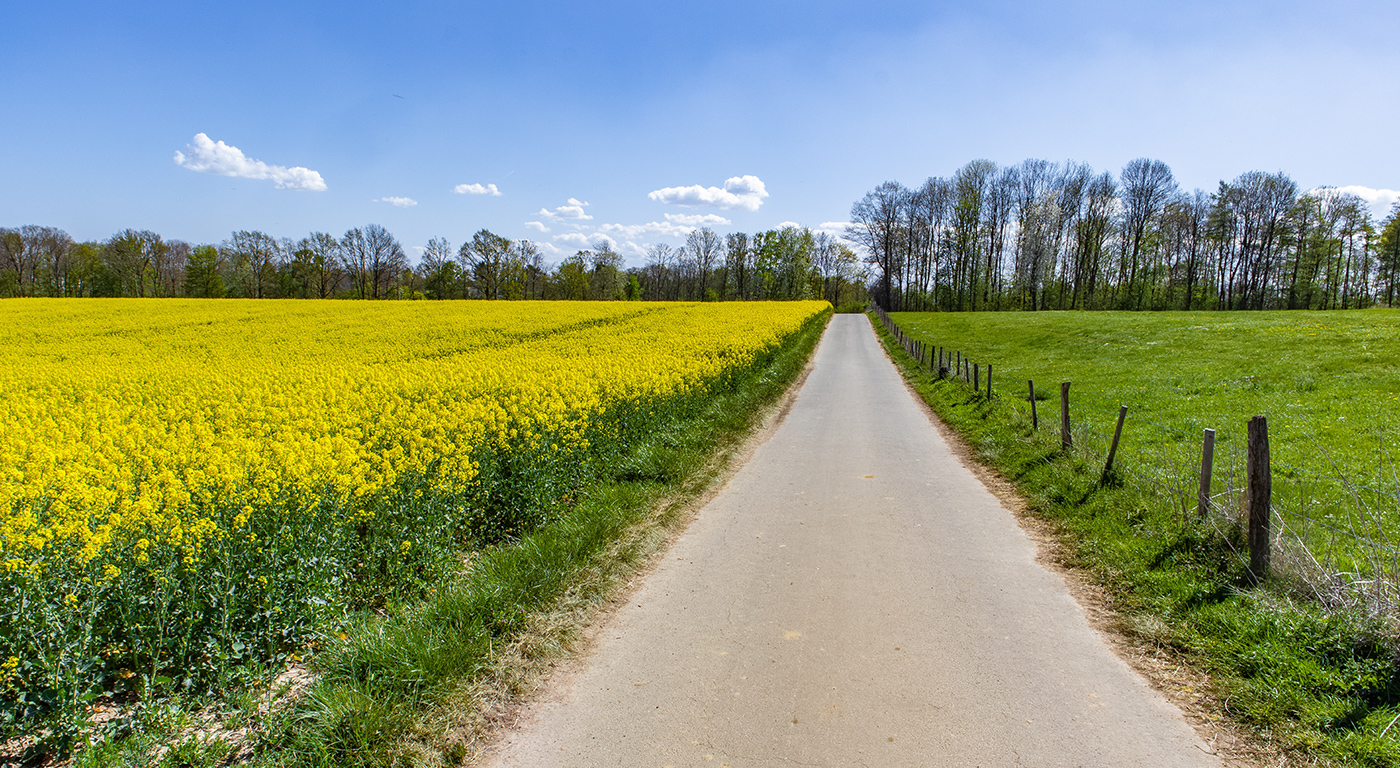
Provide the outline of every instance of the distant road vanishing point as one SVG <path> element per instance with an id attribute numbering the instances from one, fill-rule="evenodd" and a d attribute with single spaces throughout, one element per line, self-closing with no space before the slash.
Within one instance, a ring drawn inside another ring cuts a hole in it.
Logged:
<path id="1" fill-rule="evenodd" d="M 1035 563 L 1035 547 L 1008 511 L 952 453 L 883 352 L 865 316 L 837 315 L 817 350 L 814 366 L 785 421 L 703 510 L 624 606 L 608 617 L 591 652 L 559 673 L 483 763 L 500 768 L 684 766 L 1221 766 L 1178 711 L 1117 657 L 1090 624 L 1060 577 Z"/>

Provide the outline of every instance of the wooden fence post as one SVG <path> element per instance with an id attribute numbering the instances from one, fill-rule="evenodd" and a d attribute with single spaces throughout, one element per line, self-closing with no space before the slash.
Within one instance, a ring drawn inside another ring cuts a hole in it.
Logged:
<path id="1" fill-rule="evenodd" d="M 987 373 L 986 396 L 988 400 L 992 400 L 992 364 L 987 364 Z"/>
<path id="2" fill-rule="evenodd" d="M 1033 424 L 1033 430 L 1038 430 L 1038 416 L 1034 385 L 1033 380 L 1028 380 L 1028 384 L 1030 401 Z"/>
<path id="3" fill-rule="evenodd" d="M 1126 405 L 1121 405 L 1116 427 L 1114 435 L 1101 478 L 1101 482 L 1106 482 L 1110 476 L 1113 464 L 1119 444 L 1122 430 L 1126 414 L 1128 409 Z"/>
<path id="4" fill-rule="evenodd" d="M 1198 517 L 1204 519 L 1208 514 L 1210 503 L 1211 477 L 1213 466 L 1213 457 L 1215 437 L 1215 429 L 1205 429 L 1203 435 L 1202 455 L 1198 496 Z"/>
<path id="5" fill-rule="evenodd" d="M 1248 526 L 1248 540 L 1250 552 L 1249 577 L 1256 584 L 1267 578 L 1270 567 L 1270 542 L 1271 473 L 1267 421 L 1265 416 L 1259 415 L 1250 420 L 1248 428 L 1247 470 L 1249 488 L 1248 505 L 1249 511 Z"/>
<path id="6" fill-rule="evenodd" d="M 979 376 L 980 366 L 974 363 L 971 367 L 972 371 L 973 385 L 974 394 L 980 394 L 980 389 Z"/>
<path id="7" fill-rule="evenodd" d="M 1069 393 L 1071 382 L 1061 382 L 1061 389 L 1060 405 L 1061 417 L 1061 437 L 1062 449 L 1067 451 L 1072 449 L 1072 437 L 1070 429 L 1070 416 Z"/>

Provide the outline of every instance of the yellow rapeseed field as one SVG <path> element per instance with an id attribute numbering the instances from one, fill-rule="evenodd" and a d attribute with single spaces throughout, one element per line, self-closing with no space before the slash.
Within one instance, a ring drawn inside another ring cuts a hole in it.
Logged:
<path id="1" fill-rule="evenodd" d="M 35 301 L 7 302 L 0 370 L 0 509 L 6 513 L 0 535 L 8 571 L 29 566 L 32 554 L 54 545 L 83 562 L 98 558 L 114 537 L 139 533 L 138 548 L 178 546 L 192 558 L 210 537 L 230 535 L 200 511 L 230 504 L 246 507 L 244 517 L 276 501 L 310 505 L 329 495 L 341 501 L 372 496 L 406 476 L 432 471 L 433 490 L 457 490 L 474 480 L 473 450 L 484 442 L 503 448 L 552 436 L 551 450 L 574 450 L 589 420 L 620 401 L 666 397 L 700 387 L 773 345 L 818 310 L 814 303 L 697 305 L 545 303 L 342 304 L 251 301 Z"/>
<path id="2" fill-rule="evenodd" d="M 566 473 L 607 453 L 606 443 L 666 407 L 726 385 L 828 306 L 823 302 L 744 304 L 525 302 L 364 303 L 233 300 L 21 300 L 0 302 L 0 581 L 3 618 L 31 636 L 0 651 L 9 675 L 0 687 L 14 694 L 16 676 L 26 671 L 62 686 L 64 639 L 34 639 L 96 630 L 92 645 L 107 674 L 134 675 L 137 662 L 159 675 L 170 640 L 160 622 L 200 623 L 214 611 L 229 637 L 276 631 L 278 611 L 290 610 L 271 595 L 251 601 L 245 594 L 277 590 L 279 576 L 339 556 L 345 562 L 335 584 L 350 585 L 366 570 L 367 555 L 344 543 L 365 537 L 393 499 L 448 498 L 465 515 L 490 515 L 480 491 L 484 473 L 509 474 L 516 496 L 567 497 Z M 441 510 L 392 523 L 398 557 L 443 531 Z M 350 548 L 345 553 L 317 552 L 317 546 Z M 526 477 L 532 465 L 558 468 Z M 528 456 L 524 470 L 506 459 Z"/>

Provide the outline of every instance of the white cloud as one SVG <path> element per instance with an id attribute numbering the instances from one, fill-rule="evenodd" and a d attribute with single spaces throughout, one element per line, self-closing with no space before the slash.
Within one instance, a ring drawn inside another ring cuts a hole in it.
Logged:
<path id="1" fill-rule="evenodd" d="M 486 195 L 496 197 L 503 196 L 495 184 L 490 184 L 484 185 L 477 183 L 472 184 L 460 184 L 455 186 L 453 190 L 455 194 Z"/>
<path id="2" fill-rule="evenodd" d="M 696 227 L 728 226 L 732 223 L 728 218 L 714 214 L 674 214 L 668 213 L 664 215 L 668 222 Z"/>
<path id="3" fill-rule="evenodd" d="M 646 246 L 631 241 L 627 241 L 615 245 L 614 248 L 618 253 L 625 257 L 640 259 L 646 255 Z"/>
<path id="4" fill-rule="evenodd" d="M 738 208 L 756 212 L 763 203 L 763 199 L 769 196 L 763 182 L 753 175 L 734 176 L 726 180 L 723 187 L 704 187 L 697 185 L 678 187 L 668 187 L 650 192 L 648 197 L 665 204 L 687 206 L 708 206 L 729 209 Z"/>
<path id="5" fill-rule="evenodd" d="M 1357 185 L 1350 185 L 1335 188 L 1337 192 L 1356 195 L 1367 201 L 1371 205 L 1373 212 L 1378 216 L 1385 216 L 1394 204 L 1400 200 L 1400 191 L 1389 189 L 1378 189 Z"/>
<path id="6" fill-rule="evenodd" d="M 790 221 L 783 221 L 774 227 L 775 230 L 782 230 L 790 227 L 798 229 L 802 229 L 802 225 L 796 222 Z"/>
<path id="7" fill-rule="evenodd" d="M 405 208 L 415 206 L 418 204 L 416 200 L 407 197 L 387 196 L 376 200 L 373 202 L 383 202 L 388 203 L 397 207 Z"/>
<path id="8" fill-rule="evenodd" d="M 551 230 L 541 222 L 537 221 L 528 221 L 524 222 L 524 226 L 528 228 L 534 229 L 542 233 L 546 233 Z"/>
<path id="9" fill-rule="evenodd" d="M 570 232 L 555 235 L 552 240 L 578 248 L 592 248 L 603 241 L 617 250 L 618 241 L 609 235 L 599 232 L 590 233 L 578 232 Z"/>
<path id="10" fill-rule="evenodd" d="M 570 245 L 574 245 L 583 248 L 588 247 L 591 243 L 589 236 L 583 233 L 577 232 L 570 232 L 553 236 L 553 240 Z"/>
<path id="11" fill-rule="evenodd" d="M 541 249 L 544 254 L 551 256 L 557 256 L 565 253 L 565 251 L 552 243 L 544 241 L 534 243 Z"/>
<path id="12" fill-rule="evenodd" d="M 569 198 L 566 205 L 556 207 L 553 211 L 542 208 L 539 213 L 542 217 L 553 220 L 565 219 L 572 220 L 592 220 L 592 216 L 587 214 L 583 209 L 590 204 L 573 198 Z"/>
<path id="13" fill-rule="evenodd" d="M 653 222 L 632 225 L 616 224 L 604 224 L 598 228 L 600 232 L 616 233 L 628 239 L 633 239 L 649 235 L 668 237 L 684 237 L 697 227 L 675 223 L 669 222 Z"/>
<path id="14" fill-rule="evenodd" d="M 323 191 L 328 188 L 319 173 L 304 167 L 289 167 L 271 165 L 249 158 L 240 150 L 221 141 L 215 142 L 202 132 L 195 135 L 185 152 L 177 151 L 174 156 L 175 164 L 193 171 L 240 178 L 273 180 L 275 188 L 317 191 Z"/>
<path id="15" fill-rule="evenodd" d="M 813 232 L 824 232 L 839 241 L 848 245 L 854 245 L 853 241 L 849 240 L 846 236 L 847 227 L 850 227 L 850 222 L 840 221 L 834 221 L 830 222 L 823 222 L 817 227 L 813 228 Z"/>

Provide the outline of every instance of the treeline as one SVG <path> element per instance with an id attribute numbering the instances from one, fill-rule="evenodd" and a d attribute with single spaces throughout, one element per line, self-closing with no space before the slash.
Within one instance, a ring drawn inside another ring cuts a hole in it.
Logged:
<path id="1" fill-rule="evenodd" d="M 697 300 L 826 299 L 834 304 L 865 300 L 866 272 L 857 254 L 831 236 L 797 227 L 722 236 L 707 228 L 690 231 L 684 246 L 654 245 L 648 249 L 644 266 L 626 268 L 622 257 L 606 239 L 555 264 L 546 263 L 539 245 L 529 240 L 511 240 L 483 228 L 457 247 L 445 238 L 430 239 L 417 263 L 411 263 L 403 246 L 385 228 L 373 224 L 336 236 L 318 231 L 296 241 L 257 231 L 237 231 L 222 243 L 198 245 L 164 238 L 152 231 L 123 230 L 105 241 L 77 242 L 60 229 L 32 225 L 0 230 L 0 296 L 127 297 L 431 299 Z"/>
<path id="2" fill-rule="evenodd" d="M 971 161 L 948 178 L 931 177 L 916 189 L 886 181 L 853 205 L 847 237 L 863 246 L 876 274 L 870 291 L 886 308 L 915 310 L 1088 309 L 1322 309 L 1394 306 L 1400 269 L 1400 203 L 1378 224 L 1364 199 L 1329 187 L 1304 192 L 1285 173 L 1248 172 L 1210 192 L 1181 190 L 1166 164 L 1141 158 L 1128 163 L 1117 177 L 1082 164 L 1030 159 L 1006 168 L 986 160 Z"/>

